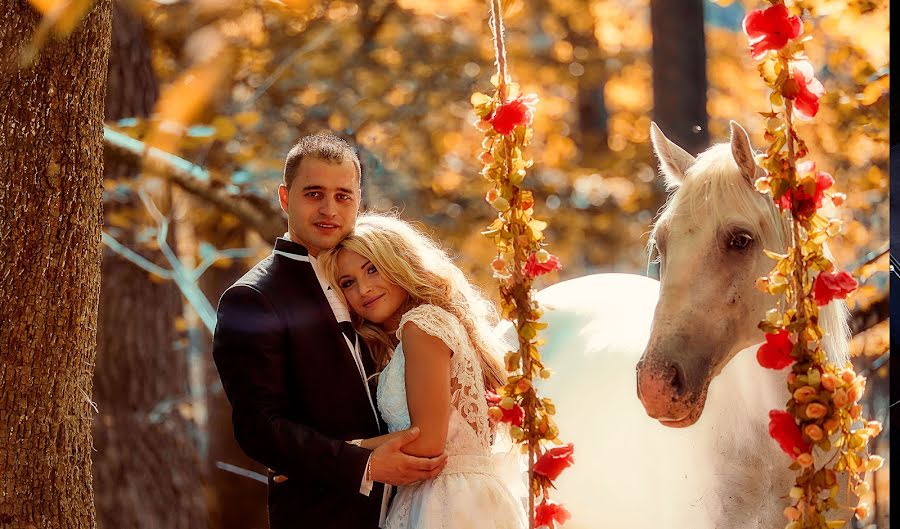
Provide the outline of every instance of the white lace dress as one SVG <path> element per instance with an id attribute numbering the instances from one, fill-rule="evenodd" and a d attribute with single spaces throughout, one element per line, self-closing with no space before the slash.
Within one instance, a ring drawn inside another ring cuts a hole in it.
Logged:
<path id="1" fill-rule="evenodd" d="M 433 305 L 422 305 L 408 311 L 402 318 L 397 334 L 400 339 L 403 326 L 410 320 L 427 333 L 440 339 L 451 349 L 451 408 L 445 452 L 448 456 L 448 463 L 440 475 L 433 479 L 400 487 L 389 508 L 385 528 L 392 529 L 521 529 L 527 526 L 522 500 L 511 489 L 517 480 L 515 475 L 510 475 L 509 454 L 492 454 L 490 425 L 488 419 L 482 372 L 476 353 L 460 321 L 445 310 Z M 411 424 L 408 410 L 405 383 L 405 358 L 400 344 L 378 379 L 377 404 L 391 432 L 409 428 Z"/>

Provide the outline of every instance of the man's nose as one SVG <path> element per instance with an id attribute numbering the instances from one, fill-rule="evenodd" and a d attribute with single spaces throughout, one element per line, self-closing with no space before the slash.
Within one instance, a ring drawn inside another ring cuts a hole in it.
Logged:
<path id="1" fill-rule="evenodd" d="M 337 205 L 335 199 L 330 197 L 326 197 L 320 204 L 319 210 L 320 214 L 330 217 L 336 215 L 337 211 Z"/>

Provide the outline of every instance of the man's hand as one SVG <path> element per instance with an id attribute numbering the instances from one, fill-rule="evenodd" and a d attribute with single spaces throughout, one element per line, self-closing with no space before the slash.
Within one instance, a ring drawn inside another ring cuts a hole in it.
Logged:
<path id="1" fill-rule="evenodd" d="M 386 442 L 375 449 L 370 457 L 370 471 L 372 480 L 393 485 L 404 485 L 418 481 L 430 479 L 438 475 L 446 464 L 447 458 L 445 454 L 431 458 L 427 458 L 411 456 L 402 452 L 402 448 L 419 437 L 420 433 L 418 427 L 413 427 L 397 437 Z"/>

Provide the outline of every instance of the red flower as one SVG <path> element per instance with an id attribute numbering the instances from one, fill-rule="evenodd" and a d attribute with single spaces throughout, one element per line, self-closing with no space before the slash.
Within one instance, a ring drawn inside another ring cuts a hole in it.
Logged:
<path id="1" fill-rule="evenodd" d="M 575 448 L 572 442 L 562 446 L 549 449 L 538 459 L 534 466 L 535 473 L 546 477 L 552 481 L 556 479 L 564 469 L 570 466 L 574 463 L 573 453 Z"/>
<path id="2" fill-rule="evenodd" d="M 767 342 L 758 348 L 757 357 L 759 364 L 763 367 L 771 369 L 782 369 L 792 364 L 795 359 L 791 354 L 794 344 L 791 342 L 789 334 L 786 330 L 782 330 L 775 334 L 766 333 L 765 337 Z"/>
<path id="3" fill-rule="evenodd" d="M 521 427 L 525 416 L 524 410 L 519 404 L 515 404 L 512 408 L 508 410 L 499 405 L 502 399 L 499 395 L 489 390 L 486 390 L 486 399 L 489 406 L 498 408 L 502 414 L 498 421 L 508 423 Z"/>
<path id="4" fill-rule="evenodd" d="M 562 524 L 571 518 L 571 514 L 560 504 L 548 499 L 544 499 L 539 505 L 535 507 L 535 527 L 547 526 L 551 529 L 554 529 L 556 523 Z"/>
<path id="5" fill-rule="evenodd" d="M 499 106 L 488 120 L 492 124 L 495 131 L 501 134 L 508 134 L 519 125 L 529 125 L 533 117 L 533 98 L 520 97 Z"/>
<path id="6" fill-rule="evenodd" d="M 796 459 L 799 454 L 809 452 L 810 448 L 807 442 L 805 441 L 793 415 L 783 410 L 771 410 L 769 413 L 770 420 L 769 425 L 769 435 L 779 443 L 783 451 L 793 459 Z"/>
<path id="7" fill-rule="evenodd" d="M 785 210 L 790 209 L 793 214 L 801 218 L 808 218 L 821 206 L 825 191 L 833 185 L 834 181 L 829 173 L 815 171 L 815 162 L 809 161 L 799 162 L 796 169 L 802 183 L 796 188 L 788 189 L 777 201 L 778 206 Z"/>
<path id="8" fill-rule="evenodd" d="M 819 107 L 819 99 L 824 93 L 824 87 L 815 77 L 813 66 L 807 61 L 791 61 L 791 73 L 792 77 L 785 81 L 782 92 L 785 98 L 794 100 L 794 108 L 800 116 L 808 119 L 815 116 Z"/>
<path id="9" fill-rule="evenodd" d="M 537 252 L 531 254 L 526 261 L 524 268 L 524 272 L 527 277 L 532 279 L 536 277 L 562 268 L 561 264 L 556 256 L 549 254 L 549 256 L 545 262 L 538 261 Z"/>
<path id="10" fill-rule="evenodd" d="M 813 286 L 813 296 L 816 301 L 817 305 L 825 305 L 834 299 L 845 299 L 847 295 L 856 289 L 858 285 L 857 281 L 847 272 L 843 271 L 838 273 L 821 273 L 817 276 Z"/>
<path id="11" fill-rule="evenodd" d="M 803 25 L 799 16 L 789 16 L 789 12 L 783 4 L 778 4 L 764 10 L 756 10 L 749 13 L 743 21 L 743 30 L 749 38 L 751 53 L 754 59 L 760 59 L 768 50 L 780 50 L 786 45 L 788 41 L 801 35 L 803 31 Z"/>

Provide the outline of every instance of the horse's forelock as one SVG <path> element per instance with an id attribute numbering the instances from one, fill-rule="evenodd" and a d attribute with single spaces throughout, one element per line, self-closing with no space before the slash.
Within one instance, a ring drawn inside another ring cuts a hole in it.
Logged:
<path id="1" fill-rule="evenodd" d="M 709 218 L 724 219 L 726 213 L 736 213 L 746 219 L 752 228 L 757 229 L 756 221 L 760 219 L 774 229 L 758 231 L 757 235 L 765 248 L 783 252 L 789 239 L 789 231 L 785 222 L 775 207 L 772 201 L 748 185 L 733 157 L 729 142 L 714 145 L 698 156 L 696 162 L 688 171 L 681 187 L 672 195 L 659 219 L 664 222 L 673 215 L 687 214 L 694 220 L 699 219 L 706 223 Z"/>

